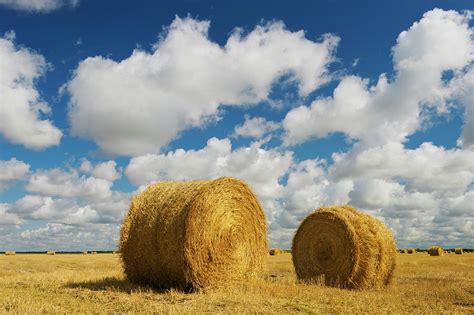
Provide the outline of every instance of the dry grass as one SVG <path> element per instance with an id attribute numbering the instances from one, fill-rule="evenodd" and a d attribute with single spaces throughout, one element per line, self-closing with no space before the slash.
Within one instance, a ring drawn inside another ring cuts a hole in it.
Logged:
<path id="1" fill-rule="evenodd" d="M 92 313 L 96 314 L 130 312 L 146 313 L 159 312 L 173 313 L 191 312 L 232 313 L 253 312 L 276 313 L 388 313 L 458 313 L 473 314 L 474 307 L 474 254 L 448 255 L 434 259 L 424 252 L 411 255 L 398 255 L 399 262 L 394 283 L 389 288 L 369 291 L 351 291 L 297 283 L 289 254 L 268 257 L 268 270 L 264 280 L 247 282 L 227 288 L 188 294 L 173 290 L 160 291 L 144 286 L 133 285 L 124 279 L 118 256 L 112 254 L 94 255 L 57 255 L 53 261 L 45 255 L 17 255 L 13 257 L 0 256 L 0 314 L 9 311 L 15 313 Z"/>
<path id="2" fill-rule="evenodd" d="M 138 283 L 152 283 L 163 288 L 177 287 L 185 290 L 207 288 L 242 280 L 261 277 L 264 267 L 264 262 L 268 252 L 267 245 L 267 229 L 265 216 L 262 208 L 255 195 L 243 181 L 229 177 L 222 177 L 217 179 L 182 182 L 160 182 L 152 185 L 134 197 L 121 229 L 120 238 L 120 251 L 125 273 L 131 281 Z"/>
<path id="3" fill-rule="evenodd" d="M 299 227 L 293 240 L 292 252 L 295 269 L 299 279 L 311 282 L 323 281 L 327 285 L 337 287 L 355 289 L 366 289 L 384 287 L 391 282 L 395 268 L 397 251 L 395 242 L 391 231 L 382 222 L 371 216 L 363 213 L 348 205 L 322 207 L 313 212 L 305 218 Z"/>

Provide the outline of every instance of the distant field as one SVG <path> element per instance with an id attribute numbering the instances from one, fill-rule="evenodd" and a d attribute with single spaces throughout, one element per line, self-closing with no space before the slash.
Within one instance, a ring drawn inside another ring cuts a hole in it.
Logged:
<path id="1" fill-rule="evenodd" d="M 118 255 L 110 254 L 86 255 L 70 254 L 50 256 L 37 254 L 30 254 L 11 256 L 0 255 L 0 312 L 10 311 L 23 313 L 64 312 L 99 313 L 126 312 L 231 312 L 295 312 L 316 313 L 339 312 L 366 312 L 371 313 L 390 312 L 395 313 L 418 312 L 428 313 L 451 312 L 472 314 L 474 310 L 474 254 L 457 255 L 449 254 L 442 257 L 431 257 L 424 253 L 411 254 L 399 254 L 399 264 L 394 285 L 384 290 L 360 292 L 297 284 L 292 267 L 290 254 L 268 257 L 269 269 L 265 279 L 223 289 L 187 294 L 172 290 L 160 292 L 147 287 L 135 286 L 124 280 L 121 272 Z"/>

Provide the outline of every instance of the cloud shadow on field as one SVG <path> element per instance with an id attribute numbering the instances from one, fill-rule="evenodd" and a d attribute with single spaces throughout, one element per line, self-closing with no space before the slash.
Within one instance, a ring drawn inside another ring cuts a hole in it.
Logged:
<path id="1" fill-rule="evenodd" d="M 125 293 L 130 294 L 134 292 L 140 292 L 149 291 L 155 293 L 165 293 L 175 289 L 171 288 L 160 288 L 155 286 L 142 284 L 136 284 L 129 281 L 125 279 L 117 277 L 106 277 L 106 278 L 95 280 L 73 282 L 75 281 L 68 282 L 65 286 L 66 288 L 79 289 L 86 289 L 94 291 L 113 291 Z M 189 291 L 182 291 L 182 293 L 189 293 Z"/>

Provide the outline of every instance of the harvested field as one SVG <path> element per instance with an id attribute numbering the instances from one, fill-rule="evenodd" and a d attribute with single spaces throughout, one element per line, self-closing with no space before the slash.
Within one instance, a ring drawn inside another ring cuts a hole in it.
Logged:
<path id="1" fill-rule="evenodd" d="M 418 253 L 410 255 L 398 254 L 398 265 L 393 284 L 389 288 L 365 291 L 352 291 L 297 283 L 291 260 L 291 255 L 286 253 L 276 256 L 267 255 L 268 269 L 264 280 L 246 282 L 231 287 L 188 294 L 175 290 L 158 291 L 150 287 L 134 285 L 125 280 L 121 268 L 118 255 L 108 254 L 87 255 L 77 254 L 59 254 L 52 260 L 44 254 L 18 254 L 14 257 L 0 256 L 0 312 L 12 312 L 29 313 L 33 310 L 38 313 L 76 312 L 81 313 L 146 312 L 271 312 L 296 313 L 360 312 L 377 313 L 383 312 L 402 313 L 412 312 L 423 313 L 455 312 L 470 314 L 474 313 L 474 254 L 456 255 L 447 255 L 434 259 L 425 253 Z"/>

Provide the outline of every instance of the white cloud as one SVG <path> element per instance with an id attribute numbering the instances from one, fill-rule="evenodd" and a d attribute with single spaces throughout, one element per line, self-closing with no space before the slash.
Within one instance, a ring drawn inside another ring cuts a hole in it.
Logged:
<path id="1" fill-rule="evenodd" d="M 112 160 L 104 162 L 99 163 L 93 167 L 91 162 L 86 159 L 84 159 L 81 164 L 79 169 L 83 172 L 92 174 L 93 177 L 107 180 L 111 182 L 115 181 L 121 177 L 121 173 L 117 170 L 117 166 L 116 162 Z"/>
<path id="2" fill-rule="evenodd" d="M 461 14 L 454 11 L 446 11 L 435 9 L 424 14 L 422 19 L 400 34 L 393 49 L 394 68 L 396 73 L 394 80 L 388 80 L 384 74 L 380 76 L 377 84 L 370 87 L 368 81 L 356 76 L 348 76 L 342 79 L 332 96 L 314 101 L 310 107 L 302 106 L 294 109 L 288 113 L 283 123 L 286 134 L 284 140 L 287 145 L 303 142 L 312 137 L 324 137 L 332 133 L 341 132 L 354 139 L 360 139 L 365 146 L 376 146 L 391 142 L 401 142 L 420 128 L 422 111 L 425 106 L 435 106 L 440 113 L 446 111 L 445 102 L 445 84 L 442 80 L 443 73 L 449 70 L 460 71 L 474 60 L 474 30 L 468 26 L 472 15 L 467 13 Z"/>
<path id="3" fill-rule="evenodd" d="M 292 163 L 292 156 L 290 152 L 282 153 L 276 150 L 264 150 L 256 144 L 249 147 L 244 147 L 233 150 L 229 139 L 221 139 L 213 138 L 208 140 L 207 146 L 199 150 L 192 150 L 186 151 L 181 149 L 161 155 L 150 154 L 132 158 L 124 173 L 134 185 L 145 185 L 155 181 L 164 180 L 186 180 L 215 178 L 221 176 L 232 176 L 244 179 L 252 186 L 261 199 L 274 199 L 280 195 L 282 187 L 278 180 L 285 174 Z"/>
<path id="4" fill-rule="evenodd" d="M 121 221 L 129 205 L 130 194 L 112 190 L 112 181 L 117 178 L 117 173 L 109 171 L 116 165 L 111 161 L 98 164 L 97 171 L 107 179 L 90 176 L 79 176 L 78 172 L 73 169 L 66 171 L 58 168 L 45 170 L 38 170 L 31 175 L 25 190 L 33 194 L 26 195 L 16 201 L 11 208 L 17 215 L 26 220 L 46 220 L 50 222 L 74 225 L 84 225 L 92 223 L 117 223 Z"/>
<path id="5" fill-rule="evenodd" d="M 3 234 L 0 229 L 0 234 L 4 243 L 1 245 L 5 248 L 17 248 L 17 250 L 47 250 L 66 251 L 75 250 L 79 251 L 106 250 L 117 249 L 117 244 L 119 231 L 119 227 L 114 224 L 91 224 L 83 226 L 77 226 L 58 223 L 48 223 L 42 227 L 25 230 L 21 232 L 17 231 L 9 231 Z"/>
<path id="6" fill-rule="evenodd" d="M 14 213 L 9 212 L 10 208 L 10 205 L 5 203 L 0 203 L 0 226 L 5 225 L 19 225 L 23 223 L 23 220 L 22 220 Z"/>
<path id="7" fill-rule="evenodd" d="M 50 12 L 58 9 L 62 7 L 67 6 L 76 7 L 80 0 L 0 0 L 0 6 L 4 6 L 13 9 L 21 11 L 36 12 Z"/>
<path id="8" fill-rule="evenodd" d="M 462 132 L 457 144 L 465 148 L 474 148 L 474 64 L 467 71 L 459 74 L 451 81 L 446 93 L 453 99 L 459 100 L 464 107 L 464 118 Z"/>
<path id="9" fill-rule="evenodd" d="M 233 135 L 235 137 L 248 137 L 256 139 L 261 139 L 266 135 L 275 131 L 280 128 L 280 124 L 273 121 L 269 121 L 262 117 L 257 117 L 249 118 L 247 115 L 243 124 L 235 127 Z"/>
<path id="10" fill-rule="evenodd" d="M 303 31 L 289 32 L 281 22 L 274 22 L 259 26 L 245 36 L 240 29 L 234 30 L 223 47 L 208 38 L 209 22 L 177 17 L 170 26 L 167 32 L 150 53 L 136 49 L 130 57 L 119 62 L 103 57 L 88 58 L 80 63 L 67 87 L 71 97 L 69 116 L 73 135 L 92 139 L 106 152 L 125 155 L 136 155 L 146 153 L 157 153 L 159 149 L 174 139 L 184 130 L 203 125 L 217 116 L 219 105 L 248 105 L 267 100 L 272 84 L 284 77 L 289 81 L 297 84 L 300 95 L 306 95 L 328 80 L 327 67 L 333 60 L 333 52 L 338 42 L 338 37 L 327 35 L 319 43 L 305 38 Z"/>
<path id="11" fill-rule="evenodd" d="M 59 144 L 62 134 L 60 130 L 54 126 L 50 120 L 43 119 L 42 116 L 49 114 L 52 110 L 46 103 L 42 101 L 40 95 L 35 86 L 36 80 L 43 75 L 48 66 L 42 56 L 26 48 L 16 46 L 14 42 L 15 33 L 11 32 L 0 38 L 0 133 L 4 138 L 10 142 L 23 145 L 28 148 L 35 149 L 42 149 Z"/>
<path id="12" fill-rule="evenodd" d="M 28 192 L 40 194 L 46 196 L 73 197 L 77 197 L 79 196 L 93 200 L 102 200 L 108 198 L 112 195 L 111 187 L 113 183 L 105 179 L 92 177 L 80 176 L 77 171 L 73 170 L 69 171 L 65 171 L 56 167 L 56 169 L 40 170 L 31 175 L 28 183 L 25 188 Z"/>
<path id="13" fill-rule="evenodd" d="M 20 179 L 24 179 L 30 168 L 30 165 L 16 159 L 17 158 L 12 158 L 9 160 L 0 160 L 0 191 L 6 188 L 10 183 Z"/>
<path id="14" fill-rule="evenodd" d="M 455 149 L 447 150 L 429 143 L 424 143 L 418 148 L 413 150 L 405 149 L 401 143 L 390 143 L 383 146 L 361 150 L 357 147 L 349 153 L 333 154 L 334 164 L 329 171 L 331 176 L 337 180 L 344 178 L 348 179 L 397 179 L 405 182 L 407 189 L 422 192 L 435 192 L 440 195 L 455 195 L 465 192 L 474 179 L 474 151 Z"/>

